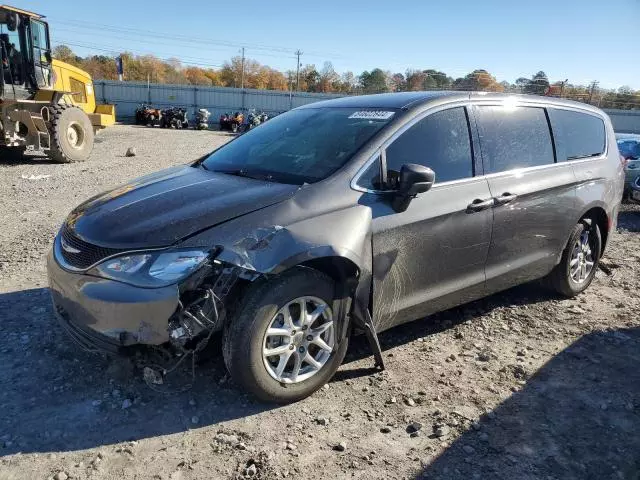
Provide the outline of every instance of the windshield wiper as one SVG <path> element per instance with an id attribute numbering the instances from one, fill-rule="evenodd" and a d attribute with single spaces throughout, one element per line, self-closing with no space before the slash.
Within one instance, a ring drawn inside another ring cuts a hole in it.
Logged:
<path id="1" fill-rule="evenodd" d="M 274 177 L 270 174 L 260 174 L 256 172 L 251 172 L 245 169 L 238 169 L 234 170 L 214 170 L 215 172 L 222 173 L 230 175 L 242 177 L 269 181 Z"/>

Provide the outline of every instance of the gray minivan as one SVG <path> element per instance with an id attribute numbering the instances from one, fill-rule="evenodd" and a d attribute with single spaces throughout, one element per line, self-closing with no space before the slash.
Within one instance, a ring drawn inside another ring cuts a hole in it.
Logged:
<path id="1" fill-rule="evenodd" d="M 588 287 L 615 226 L 625 176 L 610 120 L 602 111 L 589 105 L 543 97 L 461 92 L 407 92 L 336 99 L 304 106 L 276 117 L 192 163 L 151 174 L 86 201 L 71 212 L 58 233 L 47 262 L 55 311 L 67 330 L 84 348 L 126 352 L 139 345 L 168 348 L 179 358 L 199 352 L 215 332 L 222 332 L 224 362 L 235 381 L 264 400 L 285 402 L 301 399 L 327 383 L 343 360 L 351 334 L 365 332 L 378 366 L 383 367 L 377 332 L 541 277 L 561 295 L 574 296 Z"/>

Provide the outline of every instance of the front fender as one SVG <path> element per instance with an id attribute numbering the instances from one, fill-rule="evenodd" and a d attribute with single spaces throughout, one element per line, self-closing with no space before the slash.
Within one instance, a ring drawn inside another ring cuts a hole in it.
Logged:
<path id="1" fill-rule="evenodd" d="M 183 246 L 212 247 L 217 246 L 222 247 L 217 260 L 263 275 L 275 275 L 295 266 L 317 259 L 345 258 L 359 270 L 354 297 L 353 312 L 360 319 L 365 319 L 371 288 L 372 257 L 371 250 L 371 209 L 365 205 L 353 204 L 346 207 L 289 222 L 283 225 L 277 221 L 290 217 L 284 210 L 289 208 L 283 205 L 272 207 L 237 218 L 207 230 L 183 242 Z"/>

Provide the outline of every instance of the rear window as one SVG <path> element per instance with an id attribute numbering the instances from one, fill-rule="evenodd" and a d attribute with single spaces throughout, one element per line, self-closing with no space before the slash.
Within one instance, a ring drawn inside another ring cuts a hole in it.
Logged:
<path id="1" fill-rule="evenodd" d="M 537 107 L 481 106 L 477 107 L 481 146 L 485 167 L 485 173 L 496 173 L 510 170 L 551 164 L 555 162 L 551 136 L 547 119 L 544 109 Z"/>
<path id="2" fill-rule="evenodd" d="M 553 108 L 549 108 L 548 111 L 556 145 L 558 161 L 565 161 L 598 156 L 604 154 L 606 137 L 604 123 L 601 118 L 590 114 Z"/>

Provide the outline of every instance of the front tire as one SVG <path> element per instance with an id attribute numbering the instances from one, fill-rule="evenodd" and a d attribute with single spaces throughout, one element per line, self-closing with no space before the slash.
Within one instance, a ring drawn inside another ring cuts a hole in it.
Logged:
<path id="1" fill-rule="evenodd" d="M 555 291 L 566 297 L 573 297 L 584 291 L 591 283 L 598 268 L 602 245 L 601 234 L 598 226 L 592 219 L 576 224 L 562 254 L 561 261 L 547 277 L 547 283 Z"/>
<path id="2" fill-rule="evenodd" d="M 330 278 L 318 271 L 299 267 L 288 271 L 269 281 L 252 285 L 243 299 L 243 306 L 230 320 L 223 333 L 223 351 L 225 364 L 232 377 L 238 384 L 264 401 L 279 403 L 293 402 L 307 397 L 328 382 L 344 359 L 348 344 L 348 336 L 344 335 L 339 320 L 339 314 L 345 306 L 343 300 L 335 300 L 334 283 Z"/>
<path id="3" fill-rule="evenodd" d="M 87 115 L 79 107 L 64 105 L 55 105 L 50 107 L 51 113 L 50 136 L 50 148 L 49 155 L 52 160 L 62 163 L 82 162 L 88 159 L 92 151 L 94 143 L 94 136 L 93 127 Z"/>

